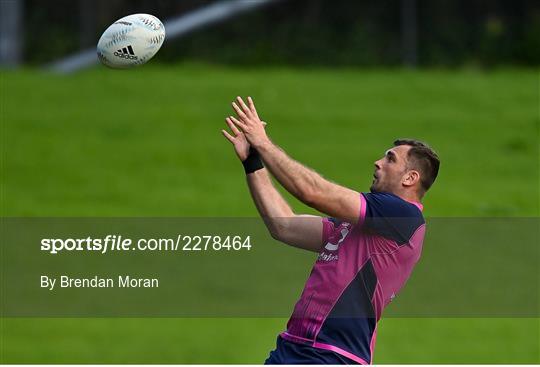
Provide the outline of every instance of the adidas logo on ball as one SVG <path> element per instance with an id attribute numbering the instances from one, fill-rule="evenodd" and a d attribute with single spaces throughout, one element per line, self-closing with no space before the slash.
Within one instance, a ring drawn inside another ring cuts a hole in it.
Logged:
<path id="1" fill-rule="evenodd" d="M 163 24 L 159 19 L 152 15 L 148 14 L 139 13 L 126 16 L 116 21 L 105 30 L 99 40 L 96 48 L 97 54 L 97 58 L 106 66 L 115 69 L 127 69 L 136 67 L 144 64 L 154 57 L 161 47 L 165 38 L 166 32 Z"/>
<path id="2" fill-rule="evenodd" d="M 139 57 L 135 56 L 133 49 L 131 45 L 128 46 L 114 52 L 114 55 L 121 58 L 133 60 L 137 60 L 138 58 Z"/>

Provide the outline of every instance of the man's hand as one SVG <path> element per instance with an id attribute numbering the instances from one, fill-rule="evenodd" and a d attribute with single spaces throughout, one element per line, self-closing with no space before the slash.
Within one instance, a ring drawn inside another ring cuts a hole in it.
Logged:
<path id="1" fill-rule="evenodd" d="M 234 135 L 229 134 L 226 130 L 222 130 L 223 135 L 233 144 L 236 153 L 238 157 L 242 162 L 246 160 L 249 154 L 250 146 L 245 136 L 234 124 L 228 116 L 225 121 L 229 127 Z"/>
<path id="2" fill-rule="evenodd" d="M 232 117 L 228 118 L 243 132 L 248 142 L 255 148 L 257 148 L 269 141 L 264 128 L 265 123 L 261 121 L 257 113 L 255 106 L 251 97 L 248 97 L 248 102 L 249 106 L 245 104 L 241 97 L 237 97 L 236 101 L 231 104 L 239 119 Z"/>

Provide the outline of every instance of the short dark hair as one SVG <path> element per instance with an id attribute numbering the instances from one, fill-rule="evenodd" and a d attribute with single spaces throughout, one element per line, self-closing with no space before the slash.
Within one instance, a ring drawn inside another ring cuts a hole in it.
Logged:
<path id="1" fill-rule="evenodd" d="M 421 185 L 424 194 L 432 185 L 438 174 L 440 162 L 439 158 L 435 151 L 424 142 L 414 139 L 399 139 L 392 143 L 396 146 L 406 145 L 411 147 L 408 153 L 409 167 L 420 171 L 421 177 Z"/>

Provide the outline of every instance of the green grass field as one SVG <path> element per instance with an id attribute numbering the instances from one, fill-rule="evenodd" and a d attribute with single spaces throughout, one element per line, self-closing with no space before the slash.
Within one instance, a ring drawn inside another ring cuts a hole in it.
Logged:
<path id="1" fill-rule="evenodd" d="M 3 72 L 1 82 L 2 216 L 204 216 L 255 216 L 239 162 L 220 132 L 226 115 L 231 114 L 229 103 L 236 95 L 253 96 L 270 136 L 293 157 L 322 173 L 325 177 L 358 190 L 368 190 L 373 164 L 396 137 L 416 137 L 428 141 L 442 157 L 441 172 L 438 181 L 424 201 L 426 217 L 539 217 L 539 74 L 528 70 L 474 71 L 387 71 L 259 69 L 243 70 L 189 64 L 170 67 L 146 66 L 138 70 L 118 72 L 100 68 L 67 77 L 31 71 Z M 285 319 L 19 319 L 3 318 L 0 348 L 1 363 L 261 363 L 274 346 L 277 333 L 285 328 Z M 451 319 L 387 319 L 381 320 L 375 358 L 375 363 L 540 363 L 540 319 Z M 291 199 L 297 212 L 313 212 Z"/>

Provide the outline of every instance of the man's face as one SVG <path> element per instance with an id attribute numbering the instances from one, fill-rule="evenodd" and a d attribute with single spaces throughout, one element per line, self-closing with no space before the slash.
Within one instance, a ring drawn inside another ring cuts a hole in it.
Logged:
<path id="1" fill-rule="evenodd" d="M 405 145 L 401 145 L 392 148 L 386 151 L 384 156 L 374 163 L 375 166 L 374 177 L 370 190 L 377 192 L 386 192 L 395 193 L 401 189 L 403 176 L 407 171 L 407 156 L 410 146 Z"/>

